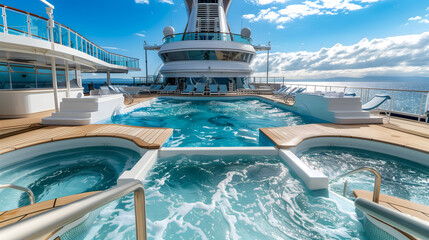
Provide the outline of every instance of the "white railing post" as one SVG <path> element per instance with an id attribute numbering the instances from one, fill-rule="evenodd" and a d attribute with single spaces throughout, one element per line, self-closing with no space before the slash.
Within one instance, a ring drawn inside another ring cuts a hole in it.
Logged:
<path id="1" fill-rule="evenodd" d="M 418 122 L 420 122 L 422 114 L 423 101 L 424 97 L 424 92 L 422 92 L 421 95 L 421 99 L 419 107 Z"/>
<path id="2" fill-rule="evenodd" d="M 7 34 L 8 32 L 7 22 L 6 9 L 5 7 L 2 7 L 2 14 L 4 29 L 4 33 Z"/>
<path id="3" fill-rule="evenodd" d="M 425 122 L 428 123 L 429 117 L 428 119 L 429 111 L 429 92 L 426 92 L 426 101 L 424 110 L 425 112 L 424 111 L 425 117 Z"/>
<path id="4" fill-rule="evenodd" d="M 392 95 L 390 101 L 390 109 L 388 117 L 388 121 L 390 124 L 390 119 L 393 109 L 394 94 L 394 92 L 392 89 Z"/>
<path id="5" fill-rule="evenodd" d="M 31 27 L 30 14 L 27 14 L 27 23 L 28 33 L 27 31 L 28 37 L 30 37 L 32 36 L 31 30 Z"/>

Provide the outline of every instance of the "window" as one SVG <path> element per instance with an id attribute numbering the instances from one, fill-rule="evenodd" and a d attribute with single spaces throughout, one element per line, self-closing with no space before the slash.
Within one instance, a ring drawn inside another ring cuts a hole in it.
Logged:
<path id="1" fill-rule="evenodd" d="M 165 53 L 160 54 L 161 58 L 162 58 L 163 62 L 179 61 L 194 60 L 212 60 L 233 61 L 237 61 L 250 63 L 253 58 L 253 54 L 241 52 L 228 51 L 206 50 L 197 50 L 193 51 L 181 51 Z"/>
<path id="2" fill-rule="evenodd" d="M 47 67 L 41 67 L 23 64 L 10 63 L 8 68 L 8 64 L 0 62 L 0 89 L 21 89 L 48 88 L 52 88 L 52 77 L 51 68 Z M 59 88 L 66 88 L 66 81 L 65 74 L 66 74 L 64 69 L 57 69 L 57 82 Z M 77 87 L 77 83 L 75 78 L 74 71 L 70 71 L 70 81 L 72 87 Z"/>

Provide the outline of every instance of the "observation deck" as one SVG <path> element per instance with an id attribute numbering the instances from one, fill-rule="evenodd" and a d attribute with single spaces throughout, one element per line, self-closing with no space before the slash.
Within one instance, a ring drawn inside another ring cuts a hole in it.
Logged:
<path id="1" fill-rule="evenodd" d="M 75 63 L 81 65 L 83 71 L 88 70 L 92 72 L 116 72 L 139 71 L 139 59 L 125 56 L 109 52 L 95 44 L 75 31 L 57 22 L 54 22 L 53 33 L 53 40 L 50 35 L 49 19 L 25 11 L 0 4 L 0 12 L 3 14 L 0 17 L 0 61 L 10 62 L 31 63 L 47 62 L 41 56 L 53 56 L 60 59 L 69 60 L 72 65 Z M 61 61 L 56 63 L 61 64 Z"/>
<path id="2" fill-rule="evenodd" d="M 208 40 L 220 41 L 237 42 L 252 45 L 252 39 L 249 37 L 244 36 L 239 34 L 228 33 L 216 32 L 192 32 L 188 33 L 184 33 L 172 34 L 164 37 L 163 40 L 163 44 L 175 42 L 185 41 Z"/>

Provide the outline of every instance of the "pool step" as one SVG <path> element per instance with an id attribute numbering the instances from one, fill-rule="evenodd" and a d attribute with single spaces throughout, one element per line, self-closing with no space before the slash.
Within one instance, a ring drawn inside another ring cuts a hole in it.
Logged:
<path id="1" fill-rule="evenodd" d="M 91 124 L 95 123 L 104 119 L 110 118 L 115 110 L 123 106 L 124 99 L 122 95 L 117 94 L 111 95 L 95 97 L 73 98 L 65 98 L 61 103 L 60 107 L 60 111 L 52 114 L 52 116 L 42 119 L 42 124 L 47 125 L 84 125 Z"/>

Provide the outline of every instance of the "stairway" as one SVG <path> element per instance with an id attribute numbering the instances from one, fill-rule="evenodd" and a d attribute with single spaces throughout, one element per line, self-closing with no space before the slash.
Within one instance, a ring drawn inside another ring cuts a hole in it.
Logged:
<path id="1" fill-rule="evenodd" d="M 60 111 L 52 114 L 52 116 L 42 119 L 42 124 L 47 125 L 84 125 L 93 124 L 104 119 L 111 117 L 114 111 L 119 107 L 123 106 L 124 98 L 121 94 L 112 94 L 114 95 L 98 96 L 93 96 L 78 98 L 63 98 L 63 99 L 60 105 Z"/>

